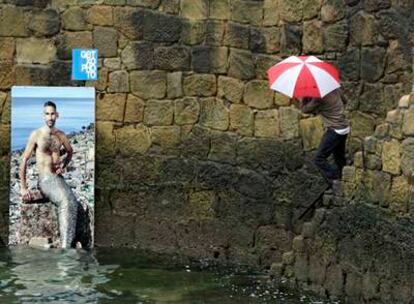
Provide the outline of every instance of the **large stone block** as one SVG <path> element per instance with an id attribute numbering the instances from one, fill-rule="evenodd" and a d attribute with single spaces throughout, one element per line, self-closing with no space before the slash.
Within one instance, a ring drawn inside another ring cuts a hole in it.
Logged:
<path id="1" fill-rule="evenodd" d="M 222 74 L 226 73 L 227 69 L 227 63 L 228 51 L 226 47 L 197 46 L 193 48 L 192 53 L 192 67 L 195 72 L 202 73 L 218 73 Z"/>
<path id="2" fill-rule="evenodd" d="M 106 68 L 110 71 L 120 70 L 121 68 L 121 59 L 118 57 L 114 57 L 116 58 L 107 58 L 103 59 L 103 66 Z"/>
<path id="3" fill-rule="evenodd" d="M 123 70 L 121 71 L 115 71 L 110 73 L 109 75 L 108 92 L 129 92 L 129 76 L 127 71 Z"/>
<path id="4" fill-rule="evenodd" d="M 280 18 L 284 21 L 291 23 L 293 23 L 301 21 L 303 16 L 303 1 L 299 0 L 281 0 L 279 1 L 280 9 Z"/>
<path id="5" fill-rule="evenodd" d="M 98 49 L 99 57 L 113 57 L 117 56 L 118 38 L 118 34 L 116 30 L 111 28 L 103 27 L 95 27 L 93 33 L 93 39 L 94 47 Z"/>
<path id="6" fill-rule="evenodd" d="M 92 48 L 93 44 L 92 33 L 84 31 L 86 32 L 65 32 L 59 36 L 58 36 L 56 44 L 57 46 L 57 55 L 59 59 L 71 59 L 72 53 L 72 48 Z"/>
<path id="7" fill-rule="evenodd" d="M 206 26 L 205 21 L 193 20 L 184 20 L 183 22 L 181 36 L 182 42 L 185 44 L 191 45 L 202 44 L 205 38 L 206 28 Z"/>
<path id="8" fill-rule="evenodd" d="M 375 127 L 375 120 L 372 116 L 359 112 L 354 112 L 350 118 L 351 130 L 352 137 L 353 136 L 363 138 L 367 136 L 372 135 L 373 132 Z"/>
<path id="9" fill-rule="evenodd" d="M 46 10 L 40 11 L 33 14 L 28 25 L 29 29 L 33 31 L 35 36 L 50 36 L 55 34 L 59 32 L 60 26 L 60 18 L 59 14 L 56 10 L 52 9 L 48 9 Z"/>
<path id="10" fill-rule="evenodd" d="M 298 55 L 301 53 L 302 45 L 301 37 L 302 35 L 301 31 L 301 27 L 294 25 L 286 24 L 281 27 L 281 54 L 284 55 L 288 56 L 293 55 Z"/>
<path id="11" fill-rule="evenodd" d="M 254 80 L 246 84 L 243 98 L 244 102 L 251 107 L 261 109 L 266 109 L 272 107 L 273 103 L 273 98 L 274 92 L 268 88 L 268 81 Z"/>
<path id="12" fill-rule="evenodd" d="M 131 94 L 128 94 L 126 105 L 124 121 L 126 123 L 136 123 L 141 122 L 143 121 L 145 104 L 143 100 Z"/>
<path id="13" fill-rule="evenodd" d="M 139 8 L 125 7 L 117 7 L 113 9 L 114 26 L 117 30 L 128 38 L 132 40 L 139 40 L 143 38 L 144 34 L 144 23 L 145 11 Z"/>
<path id="14" fill-rule="evenodd" d="M 16 75 L 17 73 L 14 65 L 11 61 L 10 63 L 3 63 L 1 64 L 0 75 L 0 89 L 9 89 L 14 85 L 16 85 Z M 25 83 L 28 84 L 30 83 Z"/>
<path id="15" fill-rule="evenodd" d="M 386 114 L 388 103 L 384 100 L 383 89 L 383 84 L 373 84 L 365 83 L 359 100 L 359 108 L 361 111 L 378 114 L 382 116 Z"/>
<path id="16" fill-rule="evenodd" d="M 153 56 L 154 52 L 152 44 L 147 42 L 130 42 L 124 49 L 121 54 L 121 58 L 124 65 L 129 69 L 138 69 L 151 70 L 153 67 L 153 61 L 154 63 Z"/>
<path id="17" fill-rule="evenodd" d="M 392 141 L 386 141 L 383 143 L 382 152 L 382 161 L 383 171 L 393 174 L 397 175 L 400 174 L 400 165 L 401 161 L 400 154 L 400 145 L 399 141 L 395 140 L 390 140 Z"/>
<path id="18" fill-rule="evenodd" d="M 387 61 L 385 72 L 386 74 L 390 74 L 394 73 L 403 69 L 411 64 L 410 51 L 397 40 L 391 41 L 387 50 L 386 57 L 386 63 Z"/>
<path id="19" fill-rule="evenodd" d="M 246 136 L 253 136 L 254 115 L 253 111 L 247 106 L 240 104 L 232 104 L 230 107 L 230 126 L 232 130 L 241 135 Z"/>
<path id="20" fill-rule="evenodd" d="M 349 48 L 346 52 L 342 53 L 338 60 L 338 67 L 341 72 L 341 78 L 345 81 L 358 81 L 360 78 L 360 52 L 359 48 Z M 344 87 L 345 90 L 344 95 L 350 99 L 346 107 L 348 107 L 356 103 L 357 97 L 359 94 L 359 90 L 355 88 L 355 83 L 347 83 Z"/>
<path id="21" fill-rule="evenodd" d="M 401 13 L 396 10 L 395 8 L 391 8 L 391 9 L 378 12 L 376 17 L 377 17 L 379 28 L 379 32 L 387 39 L 395 39 L 402 36 L 407 34 L 407 30 L 409 26 L 406 18 L 402 17 Z"/>
<path id="22" fill-rule="evenodd" d="M 258 137 L 274 138 L 280 136 L 280 123 L 279 114 L 278 110 L 274 109 L 272 110 L 258 111 L 255 116 L 254 129 L 254 135 Z"/>
<path id="23" fill-rule="evenodd" d="M 169 47 L 159 47 L 155 49 L 154 56 L 154 65 L 156 69 L 169 70 L 181 70 L 181 71 L 190 69 L 190 52 L 188 48 L 181 46 L 171 46 Z"/>
<path id="24" fill-rule="evenodd" d="M 171 15 L 167 15 L 159 13 L 150 12 L 146 12 L 144 22 L 144 39 L 155 42 L 176 42 L 180 40 L 182 29 L 182 21 L 179 17 Z"/>
<path id="25" fill-rule="evenodd" d="M 274 53 L 279 51 L 281 47 L 281 38 L 280 29 L 277 27 L 266 27 L 264 28 L 250 28 L 250 41 L 249 46 L 250 50 L 254 52 L 267 53 Z"/>
<path id="26" fill-rule="evenodd" d="M 200 105 L 197 98 L 193 97 L 186 97 L 182 99 L 178 99 L 174 101 L 174 118 L 175 124 L 180 125 L 195 124 L 198 120 L 199 115 L 200 111 Z"/>
<path id="27" fill-rule="evenodd" d="M 160 11 L 171 14 L 177 14 L 179 13 L 180 5 L 180 0 L 161 0 L 161 3 L 159 9 Z"/>
<path id="28" fill-rule="evenodd" d="M 167 74 L 167 97 L 170 98 L 175 98 L 180 97 L 183 95 L 182 76 L 182 72 L 175 72 Z"/>
<path id="29" fill-rule="evenodd" d="M 228 22 L 227 25 L 225 33 L 224 41 L 225 45 L 232 47 L 244 49 L 248 49 L 249 48 L 249 44 L 250 30 L 248 26 L 232 22 Z"/>
<path id="30" fill-rule="evenodd" d="M 200 96 L 202 97 L 215 95 L 217 90 L 216 79 L 215 75 L 209 74 L 194 74 L 185 77 L 183 86 L 184 90 L 184 94 L 190 96 Z"/>
<path id="31" fill-rule="evenodd" d="M 382 206 L 386 206 L 388 204 L 388 200 L 390 193 L 391 182 L 391 178 L 389 174 L 382 171 L 364 170 L 363 182 L 364 186 L 363 191 L 363 195 L 365 199 L 372 203 L 378 203 Z"/>
<path id="32" fill-rule="evenodd" d="M 323 30 L 325 50 L 328 51 L 343 51 L 346 49 L 348 40 L 348 25 L 347 21 L 341 21 L 334 24 L 326 26 Z"/>
<path id="33" fill-rule="evenodd" d="M 299 136 L 299 117 L 300 113 L 296 108 L 292 107 L 280 107 L 279 110 L 280 120 L 280 124 L 281 136 L 286 139 L 288 139 L 295 138 Z"/>
<path id="34" fill-rule="evenodd" d="M 414 176 L 414 138 L 407 138 L 402 142 L 401 149 L 401 167 L 402 171 L 405 176 L 410 177 Z"/>
<path id="35" fill-rule="evenodd" d="M 343 0 L 328 0 L 324 2 L 324 4 L 321 9 L 321 20 L 324 22 L 328 23 L 332 23 L 342 19 L 346 16 L 346 8 L 345 4 Z"/>
<path id="36" fill-rule="evenodd" d="M 130 74 L 130 86 L 131 92 L 139 97 L 144 99 L 155 98 L 161 99 L 165 97 L 167 88 L 166 73 L 162 71 L 132 71 Z"/>
<path id="37" fill-rule="evenodd" d="M 300 134 L 302 138 L 304 151 L 308 151 L 317 148 L 324 133 L 322 120 L 318 117 L 310 117 L 312 118 L 304 119 L 300 120 L 299 124 L 300 130 Z"/>
<path id="38" fill-rule="evenodd" d="M 308 21 L 304 22 L 303 29 L 303 35 L 302 39 L 304 51 L 306 53 L 313 53 L 318 54 L 322 53 L 324 49 L 323 42 L 322 26 L 322 22 L 317 20 Z"/>
<path id="39" fill-rule="evenodd" d="M 15 39 L 11 37 L 0 37 L 0 60 L 3 61 L 12 61 L 14 56 L 15 46 Z"/>
<path id="40" fill-rule="evenodd" d="M 154 9 L 158 7 L 160 3 L 160 0 L 127 0 L 126 3 L 127 5 L 134 6 L 140 6 L 149 8 Z"/>
<path id="41" fill-rule="evenodd" d="M 280 18 L 279 1 L 271 0 L 264 0 L 263 9 L 263 25 L 266 26 L 271 26 L 278 25 L 279 23 Z"/>
<path id="42" fill-rule="evenodd" d="M 208 17 L 209 9 L 209 4 L 207 0 L 181 0 L 181 16 L 188 19 L 203 20 L 207 18 Z"/>
<path id="43" fill-rule="evenodd" d="M 231 102 L 236 103 L 240 103 L 242 98 L 244 89 L 244 85 L 243 81 L 234 78 L 223 76 L 219 76 L 218 81 L 218 96 L 219 98 L 223 98 Z"/>
<path id="44" fill-rule="evenodd" d="M 303 19 L 305 20 L 309 20 L 319 16 L 319 14 L 321 10 L 322 0 L 307 0 L 302 3 L 303 7 Z"/>
<path id="45" fill-rule="evenodd" d="M 102 26 L 109 26 L 113 25 L 113 10 L 111 6 L 95 5 L 88 9 L 86 17 L 88 23 L 95 25 Z"/>
<path id="46" fill-rule="evenodd" d="M 406 111 L 404 115 L 402 128 L 403 134 L 409 136 L 413 136 L 414 134 L 414 108 L 412 107 Z"/>
<path id="47" fill-rule="evenodd" d="M 153 125 L 160 126 L 171 125 L 173 121 L 174 109 L 174 103 L 169 100 L 148 100 L 145 107 L 144 114 L 144 123 L 149 126 L 155 126 Z"/>
<path id="48" fill-rule="evenodd" d="M 151 134 L 152 144 L 154 145 L 158 145 L 165 149 L 166 148 L 171 148 L 178 145 L 180 142 L 180 127 L 178 126 L 154 126 L 152 127 L 151 128 Z"/>
<path id="49" fill-rule="evenodd" d="M 210 148 L 209 152 L 208 159 L 211 160 L 223 163 L 227 163 L 234 164 L 236 159 L 236 155 L 237 135 L 232 133 L 217 131 L 212 131 L 211 137 Z"/>
<path id="50" fill-rule="evenodd" d="M 96 115 L 96 119 L 98 120 L 113 121 L 122 122 L 124 118 L 124 114 L 126 99 L 126 94 L 104 94 L 102 98 L 98 95 L 97 103 L 96 110 L 97 108 Z"/>
<path id="51" fill-rule="evenodd" d="M 222 20 L 226 20 L 230 19 L 230 12 L 231 14 L 230 5 L 230 0 L 210 0 L 209 13 L 209 18 Z"/>
<path id="52" fill-rule="evenodd" d="M 56 48 L 53 41 L 48 39 L 29 38 L 27 39 L 18 39 L 16 43 L 16 59 L 18 63 L 35 63 L 46 64 L 54 60 L 56 55 Z"/>
<path id="53" fill-rule="evenodd" d="M 135 127 L 131 125 L 132 126 L 126 126 L 115 130 L 116 146 L 117 150 L 123 155 L 129 157 L 138 154 L 143 154 L 148 151 L 151 145 L 151 139 L 149 130 L 146 126 L 140 125 Z"/>
<path id="54" fill-rule="evenodd" d="M 255 66 L 253 58 L 252 53 L 248 51 L 239 50 L 235 49 L 230 49 L 228 76 L 244 80 L 249 80 L 255 78 Z"/>
<path id="55" fill-rule="evenodd" d="M 247 23 L 253 25 L 259 26 L 262 24 L 263 16 L 263 5 L 262 1 L 238 0 L 231 0 L 231 6 L 230 10 L 231 14 L 231 20 L 240 23 Z"/>
<path id="56" fill-rule="evenodd" d="M 71 7 L 64 11 L 61 16 L 62 20 L 62 25 L 63 29 L 77 31 L 87 30 L 90 29 L 86 21 L 86 11 L 83 9 L 79 7 Z"/>
<path id="57" fill-rule="evenodd" d="M 363 48 L 361 54 L 361 78 L 370 82 L 374 82 L 378 81 L 384 72 L 385 64 L 385 56 L 386 52 L 384 48 L 380 47 L 375 47 L 373 48 Z"/>
<path id="58" fill-rule="evenodd" d="M 373 15 L 368 14 L 364 12 L 359 12 L 350 18 L 350 39 L 351 43 L 357 45 L 357 46 L 361 45 L 366 46 L 375 44 L 378 35 L 376 23 L 375 18 Z"/>
<path id="59" fill-rule="evenodd" d="M 206 99 L 201 99 L 200 104 L 201 102 L 200 123 L 201 125 L 212 129 L 220 130 L 224 131 L 228 129 L 229 125 L 229 111 L 224 104 L 222 100 L 214 98 L 204 98 Z"/>
<path id="60" fill-rule="evenodd" d="M 205 44 L 208 45 L 221 46 L 223 40 L 225 29 L 224 23 L 220 21 L 209 20 L 206 22 L 205 39 Z"/>
<path id="61" fill-rule="evenodd" d="M 390 206 L 391 210 L 397 213 L 404 214 L 408 211 L 408 204 L 410 192 L 410 186 L 405 176 L 398 176 L 393 178 L 391 187 L 390 196 L 389 201 L 390 199 Z"/>
<path id="62" fill-rule="evenodd" d="M 26 37 L 30 34 L 29 33 L 26 27 L 26 22 L 24 9 L 20 7 L 8 6 L 3 6 L 0 10 L 0 36 Z"/>

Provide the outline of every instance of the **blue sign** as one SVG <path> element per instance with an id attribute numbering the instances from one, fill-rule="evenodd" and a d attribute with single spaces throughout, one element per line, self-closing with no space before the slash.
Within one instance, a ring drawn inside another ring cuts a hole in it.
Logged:
<path id="1" fill-rule="evenodd" d="M 72 80 L 98 80 L 98 49 L 72 49 Z"/>

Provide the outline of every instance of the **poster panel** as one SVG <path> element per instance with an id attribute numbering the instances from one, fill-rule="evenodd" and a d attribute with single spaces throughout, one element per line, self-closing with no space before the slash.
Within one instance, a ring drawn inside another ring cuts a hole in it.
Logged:
<path id="1" fill-rule="evenodd" d="M 95 89 L 83 87 L 52 87 L 16 86 L 12 88 L 11 147 L 9 225 L 9 245 L 28 245 L 45 248 L 89 248 L 93 247 L 94 215 L 95 134 Z"/>

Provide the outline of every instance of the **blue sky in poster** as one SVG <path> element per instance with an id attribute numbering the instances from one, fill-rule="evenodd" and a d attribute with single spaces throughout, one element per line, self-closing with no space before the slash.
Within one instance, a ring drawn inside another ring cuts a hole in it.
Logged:
<path id="1" fill-rule="evenodd" d="M 55 126 L 67 133 L 79 131 L 85 126 L 95 121 L 95 106 L 94 97 L 95 93 L 93 88 L 41 87 L 13 87 L 12 92 L 12 127 L 11 142 L 13 151 L 24 148 L 31 132 L 35 129 L 43 126 L 44 123 L 42 111 L 44 102 L 50 100 L 56 103 L 60 116 Z"/>

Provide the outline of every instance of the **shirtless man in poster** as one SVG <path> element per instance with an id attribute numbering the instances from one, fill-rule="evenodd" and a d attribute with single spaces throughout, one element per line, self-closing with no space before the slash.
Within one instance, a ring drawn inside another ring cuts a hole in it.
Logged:
<path id="1" fill-rule="evenodd" d="M 71 189 L 61 175 L 72 158 L 73 150 L 66 135 L 54 126 L 59 115 L 55 103 L 48 101 L 44 105 L 44 114 L 45 126 L 35 130 L 31 134 L 28 140 L 23 156 L 22 163 L 20 168 L 21 190 L 22 201 L 31 201 L 34 195 L 28 190 L 26 178 L 26 174 L 28 162 L 34 150 L 36 154 L 36 165 L 39 175 L 39 184 L 42 194 L 58 207 L 58 215 L 60 238 L 62 248 L 69 248 L 74 247 L 74 240 L 76 232 L 76 225 L 78 208 L 79 204 Z M 63 144 L 67 154 L 62 163 L 60 160 L 60 149 Z"/>

